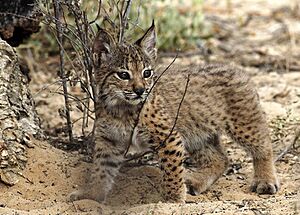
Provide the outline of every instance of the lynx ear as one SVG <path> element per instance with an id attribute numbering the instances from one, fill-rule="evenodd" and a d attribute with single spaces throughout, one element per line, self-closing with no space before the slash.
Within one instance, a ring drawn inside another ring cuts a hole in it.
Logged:
<path id="1" fill-rule="evenodd" d="M 148 30 L 147 30 L 145 34 L 138 40 L 136 42 L 137 45 L 141 47 L 152 59 L 153 60 L 155 60 L 157 56 L 156 41 L 156 34 L 155 30 L 154 19 L 151 26 Z"/>
<path id="2" fill-rule="evenodd" d="M 102 60 L 107 60 L 108 55 L 110 55 L 113 47 L 114 45 L 114 41 L 112 36 L 106 31 L 98 26 L 97 25 L 98 31 L 94 40 L 92 48 L 93 54 L 97 56 L 97 61 Z"/>

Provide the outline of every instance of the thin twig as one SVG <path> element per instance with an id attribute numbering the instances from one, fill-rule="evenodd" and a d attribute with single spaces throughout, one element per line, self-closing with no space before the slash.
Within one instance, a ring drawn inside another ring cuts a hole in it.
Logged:
<path id="1" fill-rule="evenodd" d="M 89 100 L 90 99 L 89 97 L 81 99 L 78 98 L 70 94 L 66 94 L 68 98 L 78 102 L 84 106 L 89 112 L 94 113 L 95 111 L 91 109 L 90 110 L 88 106 L 86 106 L 86 104 L 82 101 L 86 100 Z M 54 92 L 50 91 L 50 93 L 62 95 L 64 95 L 64 93 L 60 92 Z"/>
<path id="2" fill-rule="evenodd" d="M 56 21 L 57 36 L 58 37 L 60 54 L 60 77 L 63 81 L 62 80 L 64 94 L 65 106 L 66 110 L 67 124 L 69 139 L 70 143 L 74 142 L 73 141 L 72 124 L 70 114 L 70 108 L 69 104 L 68 95 L 67 97 L 68 91 L 67 84 L 65 80 L 66 74 L 65 76 L 64 67 L 64 52 L 62 44 L 63 44 L 63 40 L 61 32 L 62 32 L 62 27 L 60 22 L 58 21 Z M 60 19 L 62 10 L 58 2 L 58 0 L 53 0 L 53 4 L 55 16 L 56 20 L 61 20 Z"/>
<path id="3" fill-rule="evenodd" d="M 98 9 L 97 14 L 94 20 L 89 22 L 90 25 L 96 22 L 96 20 L 98 20 L 100 16 L 102 5 L 102 0 L 99 0 Z"/>
<path id="4" fill-rule="evenodd" d="M 49 84 L 45 85 L 39 90 L 34 94 L 33 95 L 32 97 L 35 98 L 43 91 L 49 88 L 49 87 L 57 84 L 60 83 L 60 80 L 57 80 Z"/>
<path id="5" fill-rule="evenodd" d="M 165 143 L 172 134 L 176 126 L 180 111 L 181 107 L 187 92 L 190 80 L 190 75 L 192 74 L 188 74 L 186 83 L 185 87 L 180 103 L 179 103 L 175 118 L 173 125 L 168 135 L 161 144 L 157 146 L 154 150 L 150 150 L 145 152 L 141 154 L 134 155 L 133 157 L 126 160 L 126 162 L 127 162 L 138 159 L 139 158 L 143 157 L 148 154 L 155 153 L 162 147 L 163 147 Z M 129 149 L 130 145 L 129 146 L 126 150 L 126 153 L 124 154 L 125 158 L 127 154 Z"/>
<path id="6" fill-rule="evenodd" d="M 22 174 L 21 172 L 17 172 L 17 174 L 26 180 L 27 180 L 27 182 L 31 183 L 29 184 L 34 184 L 34 182 L 27 177 Z"/>
<path id="7" fill-rule="evenodd" d="M 139 110 L 137 118 L 135 122 L 133 131 L 131 132 L 130 141 L 129 141 L 125 151 L 124 153 L 124 157 L 126 157 L 130 147 L 132 143 L 134 129 L 136 128 L 139 122 L 140 118 L 141 112 L 148 98 L 148 97 L 151 93 L 153 89 L 159 80 L 171 66 L 176 61 L 177 57 L 177 54 L 172 61 L 163 71 L 157 78 L 154 82 L 151 88 L 150 89 L 148 94 L 145 100 L 142 104 L 140 110 Z"/>
<path id="8" fill-rule="evenodd" d="M 78 212 L 78 210 L 74 202 L 75 201 L 71 201 L 72 204 L 74 208 L 76 213 Z"/>
<path id="9" fill-rule="evenodd" d="M 179 104 L 176 114 L 174 122 L 169 134 L 162 143 L 161 143 L 159 148 L 163 146 L 167 140 L 172 134 L 176 126 L 180 111 L 182 104 L 186 95 L 190 80 L 190 75 L 192 74 L 188 74 L 186 83 L 183 95 Z"/>
<path id="10" fill-rule="evenodd" d="M 137 12 L 137 17 L 135 23 L 136 27 L 138 25 L 140 16 L 141 8 L 141 0 L 139 0 L 139 4 Z"/>
<path id="11" fill-rule="evenodd" d="M 75 25 L 69 24 L 63 15 L 64 24 L 59 18 L 53 17 L 49 11 L 45 14 L 48 18 L 48 23 L 47 23 L 52 31 L 52 22 L 59 22 L 61 25 L 60 33 L 68 40 L 75 51 L 78 57 L 79 63 L 83 66 L 80 68 L 86 68 L 81 70 L 81 75 L 77 71 L 77 76 L 81 84 L 81 88 L 85 91 L 84 92 L 90 97 L 86 99 L 79 99 L 69 94 L 67 95 L 69 98 L 81 103 L 84 108 L 79 108 L 82 106 L 76 106 L 82 113 L 82 134 L 85 135 L 85 129 L 88 125 L 88 120 L 91 118 L 93 121 L 95 119 L 88 113 L 94 113 L 94 111 L 90 109 L 90 98 L 94 101 L 93 96 L 89 89 L 90 85 L 88 75 L 82 78 L 82 74 L 87 74 L 87 70 L 91 70 L 91 67 L 87 67 L 91 64 L 87 62 L 88 57 L 81 57 L 87 55 L 81 55 L 87 50 L 91 50 L 90 46 L 88 42 L 88 31 L 91 30 L 86 18 L 84 20 L 84 12 L 82 12 L 78 2 L 74 2 L 74 5 L 70 2 L 61 2 L 62 4 L 66 4 L 69 12 L 73 14 L 75 19 Z M 66 56 L 75 71 L 78 69 L 74 65 L 68 54 Z M 63 49 L 63 46 L 57 37 L 56 39 Z M 64 50 L 65 54 L 67 52 Z M 84 23 L 85 25 L 80 24 Z"/>
<path id="12" fill-rule="evenodd" d="M 79 118 L 74 120 L 72 123 L 73 124 L 77 123 L 77 122 L 83 118 L 84 117 L 79 117 Z M 94 120 L 96 119 L 92 116 L 90 115 L 89 115 L 87 116 L 89 117 Z M 88 135 L 83 135 L 86 136 Z"/>
<path id="13" fill-rule="evenodd" d="M 147 151 L 142 153 L 136 154 L 132 157 L 125 160 L 125 162 L 129 162 L 133 160 L 136 160 L 143 157 L 148 154 L 152 154 L 155 152 L 153 150 L 149 150 Z M 126 155 L 123 156 L 126 158 Z"/>
<path id="14" fill-rule="evenodd" d="M 294 140 L 293 140 L 291 144 L 290 144 L 286 147 L 285 148 L 282 152 L 280 152 L 278 156 L 275 158 L 274 162 L 277 162 L 279 160 L 285 155 L 293 148 L 297 148 L 295 147 L 297 142 L 300 137 L 300 129 L 296 131 L 295 134 Z"/>
<path id="15" fill-rule="evenodd" d="M 81 11 L 79 6 L 78 4 L 72 5 L 73 4 L 68 4 L 69 10 L 73 13 L 75 20 L 77 31 L 81 42 L 83 46 L 83 52 L 84 56 L 83 59 L 84 69 L 85 67 L 84 74 L 84 78 L 87 83 L 88 84 L 84 84 L 84 89 L 87 94 L 89 94 L 90 98 L 96 103 L 97 98 L 96 83 L 95 78 L 93 72 L 92 53 L 91 49 L 89 45 L 88 36 L 90 28 L 89 22 L 88 22 L 86 13 Z M 90 106 L 90 102 L 88 99 L 86 102 L 85 109 L 83 112 L 82 133 L 85 135 L 85 130 L 84 128 L 88 126 L 88 119 L 89 119 L 86 108 Z M 89 86 L 90 86 L 92 90 L 92 95 L 89 90 Z M 93 129 L 94 132 L 95 127 L 95 123 Z M 85 82 L 81 82 L 82 84 Z M 101 6 L 100 4 L 99 7 Z"/>
<path id="16" fill-rule="evenodd" d="M 84 83 L 84 81 L 80 79 L 79 82 L 82 90 L 88 95 L 91 100 L 92 98 L 92 102 L 93 100 L 95 104 L 94 95 L 93 97 L 90 91 L 89 90 L 89 86 L 88 88 L 89 81 L 88 83 Z"/>
<path id="17" fill-rule="evenodd" d="M 122 42 L 124 38 L 124 34 L 126 27 L 127 29 L 128 19 L 129 19 L 128 16 L 129 16 L 132 2 L 132 0 L 127 0 L 127 2 L 126 7 L 122 16 L 121 24 L 120 29 L 119 43 L 123 43 Z"/>

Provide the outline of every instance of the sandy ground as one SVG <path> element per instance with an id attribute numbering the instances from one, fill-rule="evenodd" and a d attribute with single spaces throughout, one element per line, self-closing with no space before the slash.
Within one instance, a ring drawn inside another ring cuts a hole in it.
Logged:
<path id="1" fill-rule="evenodd" d="M 281 183 L 281 190 L 275 195 L 258 195 L 249 191 L 252 174 L 251 159 L 235 144 L 225 139 L 225 143 L 231 164 L 229 170 L 206 192 L 199 196 L 187 196 L 186 204 L 168 204 L 162 202 L 159 169 L 153 165 L 148 165 L 133 167 L 124 167 L 117 179 L 106 204 L 100 204 L 91 200 L 83 200 L 70 203 L 67 199 L 68 194 L 86 181 L 85 175 L 90 164 L 86 162 L 85 155 L 75 150 L 67 151 L 56 148 L 45 141 L 36 141 L 34 149 L 29 149 L 29 158 L 27 166 L 19 183 L 12 188 L 0 183 L 0 214 L 121 214 L 125 215 L 134 214 L 258 214 L 300 214 L 300 169 L 299 142 L 290 147 L 295 135 L 295 128 L 299 127 L 300 107 L 300 68 L 294 58 L 299 59 L 300 52 L 295 44 L 299 44 L 300 36 L 300 30 L 297 26 L 300 19 L 300 11 L 298 7 L 298 17 L 285 10 L 297 10 L 295 5 L 296 1 L 264 1 L 260 0 L 246 1 L 232 1 L 231 7 L 227 8 L 226 1 L 210 1 L 205 2 L 204 9 L 209 19 L 216 30 L 223 38 L 209 40 L 207 45 L 213 52 L 209 58 L 213 61 L 222 61 L 233 63 L 245 69 L 251 76 L 257 87 L 264 108 L 268 116 L 273 137 L 274 151 L 277 156 L 286 149 L 286 153 L 276 161 L 276 166 Z M 51 132 L 62 125 L 63 121 L 60 117 L 57 110 L 63 106 L 62 97 L 51 93 L 57 86 L 52 86 L 40 91 L 45 84 L 53 82 L 53 77 L 56 71 L 46 72 L 41 65 L 32 75 L 31 89 L 37 104 L 37 108 L 44 128 Z M 290 37 L 279 42 L 269 38 L 279 37 L 275 30 L 281 29 L 279 23 L 285 23 L 289 31 Z M 178 59 L 177 63 L 185 64 L 203 62 L 202 58 L 195 55 Z M 247 25 L 236 30 L 236 23 L 249 14 L 254 17 Z M 279 11 L 275 15 L 284 21 L 280 22 L 273 19 L 274 12 Z M 224 40 L 224 32 L 231 32 Z M 226 22 L 226 25 L 218 25 L 218 22 Z M 51 62 L 44 62 L 50 67 Z M 164 59 L 164 63 L 172 59 Z M 61 147 L 64 143 L 57 143 Z M 241 45 L 241 36 L 244 41 Z M 231 47 L 229 51 L 225 47 Z"/>

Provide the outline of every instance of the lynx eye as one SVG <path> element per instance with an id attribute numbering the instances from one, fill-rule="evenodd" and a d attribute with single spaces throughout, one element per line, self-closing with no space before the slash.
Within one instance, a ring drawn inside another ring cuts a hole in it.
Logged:
<path id="1" fill-rule="evenodd" d="M 123 72 L 118 72 L 116 73 L 119 78 L 123 80 L 130 80 L 130 74 L 128 72 L 122 71 Z"/>
<path id="2" fill-rule="evenodd" d="M 143 71 L 143 76 L 144 78 L 148 78 L 152 76 L 152 70 L 148 69 L 147 69 Z"/>

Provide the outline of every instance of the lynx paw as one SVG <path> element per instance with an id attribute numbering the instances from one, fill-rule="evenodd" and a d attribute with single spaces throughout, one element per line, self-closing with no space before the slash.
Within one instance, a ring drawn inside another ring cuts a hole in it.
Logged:
<path id="1" fill-rule="evenodd" d="M 69 195 L 69 201 L 75 201 L 83 199 L 90 199 L 96 201 L 100 203 L 104 202 L 105 198 L 105 195 L 102 195 L 99 191 L 99 193 L 94 191 L 94 192 L 90 190 L 89 191 L 77 190 L 73 192 Z"/>
<path id="2" fill-rule="evenodd" d="M 164 192 L 163 197 L 165 200 L 165 202 L 172 203 L 185 203 L 186 197 L 186 186 L 182 186 L 181 188 L 177 189 L 177 191 L 173 190 L 165 190 L 165 194 Z"/>
<path id="3" fill-rule="evenodd" d="M 263 179 L 255 179 L 251 186 L 251 191 L 260 194 L 275 194 L 279 189 L 280 188 L 279 183 L 277 179 L 270 181 Z"/>
<path id="4" fill-rule="evenodd" d="M 80 200 L 85 198 L 84 195 L 84 193 L 80 190 L 76 190 L 69 194 L 68 199 L 68 200 L 72 202 L 75 201 Z"/>
<path id="5" fill-rule="evenodd" d="M 187 172 L 190 174 L 187 174 L 185 181 L 185 182 L 187 189 L 187 193 L 194 196 L 199 195 L 209 189 L 212 184 L 218 179 L 218 176 L 216 175 L 205 175 L 198 173 L 193 173 Z"/>
<path id="6" fill-rule="evenodd" d="M 185 196 L 186 198 L 185 193 L 184 195 L 180 195 L 175 197 L 173 196 L 164 196 L 165 201 L 169 203 L 185 203 Z"/>
<path id="7" fill-rule="evenodd" d="M 195 181 L 190 179 L 186 179 L 185 183 L 187 188 L 187 193 L 193 196 L 199 195 L 201 193 L 202 189 L 199 187 L 202 187 L 198 185 L 196 181 L 195 183 Z"/>

